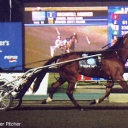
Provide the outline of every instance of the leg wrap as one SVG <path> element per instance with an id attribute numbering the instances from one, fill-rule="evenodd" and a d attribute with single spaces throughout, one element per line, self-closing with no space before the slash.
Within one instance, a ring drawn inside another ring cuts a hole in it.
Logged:
<path id="1" fill-rule="evenodd" d="M 52 100 L 49 96 L 46 100 L 46 102 L 51 102 Z"/>
<path id="2" fill-rule="evenodd" d="M 94 101 L 97 103 L 99 103 L 99 99 L 98 99 Z"/>

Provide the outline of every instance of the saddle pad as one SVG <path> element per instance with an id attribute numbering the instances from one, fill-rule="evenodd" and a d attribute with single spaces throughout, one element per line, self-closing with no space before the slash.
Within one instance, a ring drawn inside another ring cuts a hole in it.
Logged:
<path id="1" fill-rule="evenodd" d="M 99 56 L 94 56 L 96 57 L 89 58 L 83 59 L 85 60 L 80 60 L 79 62 L 79 66 L 85 68 L 93 68 L 99 66 L 99 65 L 101 61 L 101 57 Z M 88 55 L 86 54 L 82 54 L 82 57 L 88 57 Z"/>

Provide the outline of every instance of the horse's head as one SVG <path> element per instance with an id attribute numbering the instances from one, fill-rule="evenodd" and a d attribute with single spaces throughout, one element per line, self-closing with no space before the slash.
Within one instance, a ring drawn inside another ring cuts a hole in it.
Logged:
<path id="1" fill-rule="evenodd" d="M 126 49 L 128 48 L 128 32 L 127 34 L 121 37 L 117 37 L 117 39 L 115 43 L 111 48 L 116 49 L 116 48 L 119 49 L 123 48 Z"/>
<path id="2" fill-rule="evenodd" d="M 71 37 L 70 35 L 70 39 L 74 42 L 77 42 L 78 43 L 77 33 L 76 35 L 75 31 Z"/>
<path id="3" fill-rule="evenodd" d="M 128 32 L 127 34 L 123 36 L 123 45 L 125 53 L 124 52 L 125 55 L 123 56 L 127 56 L 127 60 L 128 58 Z"/>
<path id="4" fill-rule="evenodd" d="M 118 38 L 114 46 L 113 47 L 118 53 L 121 59 L 122 59 L 125 63 L 128 58 L 128 34 L 125 35 L 121 37 L 118 37 Z"/>
<path id="5" fill-rule="evenodd" d="M 125 48 L 128 48 L 128 32 L 127 34 L 123 36 L 123 44 Z"/>
<path id="6" fill-rule="evenodd" d="M 120 58 L 120 61 L 121 59 L 123 63 L 125 63 L 128 57 L 128 34 L 125 35 L 121 37 L 117 37 L 117 39 L 113 46 L 112 46 L 104 51 L 105 55 L 108 56 L 116 57 Z"/>
<path id="7" fill-rule="evenodd" d="M 113 46 L 108 49 L 116 50 L 123 47 L 123 37 L 117 37 L 116 41 L 115 41 Z"/>

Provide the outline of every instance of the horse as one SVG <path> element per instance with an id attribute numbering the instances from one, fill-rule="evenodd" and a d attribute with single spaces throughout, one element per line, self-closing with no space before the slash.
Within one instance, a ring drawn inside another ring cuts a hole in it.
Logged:
<path id="1" fill-rule="evenodd" d="M 59 55 L 52 58 L 44 64 L 46 65 L 51 64 L 54 62 L 60 63 L 66 61 L 75 59 L 80 58 L 83 54 L 90 55 L 101 54 L 100 58 L 101 58 L 98 65 L 92 68 L 86 67 L 82 66 L 84 67 L 79 66 L 79 61 L 74 61 L 67 63 L 63 63 L 57 66 L 58 71 L 60 76 L 58 80 L 54 83 L 52 84 L 49 92 L 49 96 L 48 98 L 43 100 L 42 103 L 45 104 L 53 100 L 53 96 L 57 88 L 63 84 L 63 83 L 68 82 L 68 87 L 66 91 L 66 93 L 76 108 L 77 108 L 81 110 L 82 108 L 78 103 L 73 96 L 73 91 L 79 74 L 91 77 L 103 78 L 107 79 L 106 86 L 106 90 L 105 94 L 101 97 L 97 99 L 92 100 L 90 104 L 92 105 L 93 104 L 101 103 L 105 98 L 109 96 L 114 85 L 114 83 L 115 81 L 119 83 L 121 87 L 126 91 L 124 92 L 128 92 L 128 87 L 125 80 L 124 81 L 123 75 L 125 67 L 125 64 L 127 60 L 128 56 L 128 34 L 118 38 L 117 42 L 112 46 L 111 47 L 104 50 L 91 52 L 86 52 L 82 51 L 69 53 L 62 55 L 64 56 Z M 48 68 L 43 68 L 42 71 L 37 74 L 34 86 L 33 87 L 33 92 L 35 92 L 37 91 L 39 87 L 41 82 L 48 70 Z"/>
<path id="2" fill-rule="evenodd" d="M 79 43 L 78 42 L 78 41 L 76 33 L 73 34 L 73 35 L 68 38 L 70 39 L 67 39 L 66 48 L 65 50 L 68 54 L 70 52 L 74 52 L 75 50 L 75 42 Z"/>
<path id="3" fill-rule="evenodd" d="M 62 49 L 61 50 L 61 54 L 69 53 L 70 52 L 74 52 L 75 50 L 75 42 L 79 43 L 78 42 L 77 35 L 76 33 L 72 33 L 74 34 L 70 36 L 70 37 L 60 41 L 59 45 L 55 46 L 57 45 L 53 46 L 50 46 L 51 55 L 53 58 L 55 50 L 58 48 Z"/>

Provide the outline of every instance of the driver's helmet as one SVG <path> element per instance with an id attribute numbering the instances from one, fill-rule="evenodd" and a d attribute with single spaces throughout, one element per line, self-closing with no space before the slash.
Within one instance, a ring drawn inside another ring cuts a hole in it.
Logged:
<path id="1" fill-rule="evenodd" d="M 75 31 L 73 34 L 74 35 L 76 35 Z"/>
<path id="2" fill-rule="evenodd" d="M 59 35 L 56 37 L 59 39 L 61 39 L 61 36 Z"/>

